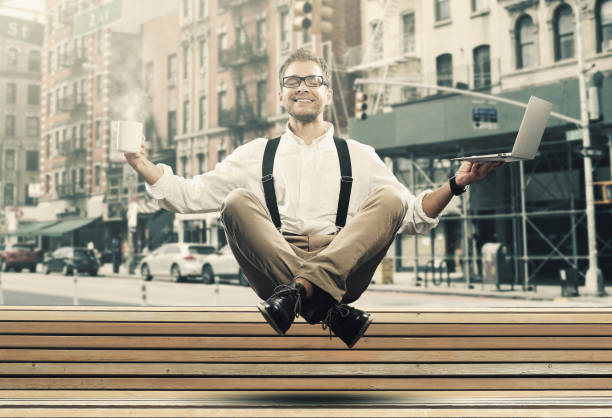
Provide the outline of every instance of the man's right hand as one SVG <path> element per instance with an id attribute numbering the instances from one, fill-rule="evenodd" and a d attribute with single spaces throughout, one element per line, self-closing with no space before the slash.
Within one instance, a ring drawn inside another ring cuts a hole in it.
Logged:
<path id="1" fill-rule="evenodd" d="M 154 184 L 163 174 L 163 169 L 157 166 L 148 160 L 145 155 L 145 143 L 146 141 L 143 135 L 140 153 L 123 153 L 127 161 L 145 180 L 150 185 Z"/>

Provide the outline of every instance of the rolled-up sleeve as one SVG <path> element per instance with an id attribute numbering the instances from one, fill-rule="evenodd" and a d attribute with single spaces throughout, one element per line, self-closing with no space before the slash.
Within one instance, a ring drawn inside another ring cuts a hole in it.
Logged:
<path id="1" fill-rule="evenodd" d="M 387 186 L 395 188 L 402 196 L 405 202 L 407 209 L 404 219 L 398 233 L 415 235 L 426 233 L 439 224 L 439 217 L 433 218 L 427 216 L 422 207 L 423 199 L 432 190 L 425 190 L 417 196 L 413 195 L 396 177 L 388 168 L 376 153 L 373 147 L 368 146 L 370 154 L 370 194 L 382 187 Z"/>
<path id="2" fill-rule="evenodd" d="M 161 177 L 152 185 L 146 184 L 146 189 L 150 196 L 157 201 L 161 208 L 180 213 L 200 213 L 211 212 L 219 210 L 226 196 L 236 188 L 243 187 L 247 177 L 246 168 L 246 159 L 248 155 L 248 147 L 244 145 L 236 149 L 224 160 L 216 165 L 215 169 L 206 173 L 188 179 L 175 175 L 170 167 L 164 164 L 158 164 L 164 171 Z"/>

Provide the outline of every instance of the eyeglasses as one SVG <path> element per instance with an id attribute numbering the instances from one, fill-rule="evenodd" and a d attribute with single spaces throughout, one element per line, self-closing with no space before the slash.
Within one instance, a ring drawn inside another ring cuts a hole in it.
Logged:
<path id="1" fill-rule="evenodd" d="M 318 75 L 310 75 L 305 77 L 293 76 L 289 76 L 283 77 L 282 82 L 283 87 L 291 88 L 295 88 L 299 87 L 303 80 L 306 86 L 311 87 L 319 87 L 323 85 L 327 85 L 323 77 Z"/>

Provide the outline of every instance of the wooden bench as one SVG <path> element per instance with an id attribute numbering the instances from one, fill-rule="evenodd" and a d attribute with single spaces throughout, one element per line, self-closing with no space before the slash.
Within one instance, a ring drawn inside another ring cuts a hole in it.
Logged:
<path id="1" fill-rule="evenodd" d="M 327 332 L 298 319 L 284 338 L 276 335 L 255 308 L 0 307 L 0 417 L 81 416 L 125 417 L 130 416 L 214 417 L 313 416 L 369 417 L 380 416 L 612 416 L 612 308 L 412 309 L 373 311 L 374 322 L 352 351 L 335 337 L 330 341 Z"/>

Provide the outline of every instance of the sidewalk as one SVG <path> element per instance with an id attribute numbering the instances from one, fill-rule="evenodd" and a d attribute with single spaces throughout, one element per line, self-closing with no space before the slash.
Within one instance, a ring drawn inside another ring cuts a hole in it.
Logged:
<path id="1" fill-rule="evenodd" d="M 420 286 L 415 285 L 414 275 L 410 273 L 399 273 L 395 272 L 393 276 L 394 284 L 386 284 L 374 283 L 369 286 L 368 291 L 387 291 L 404 293 L 425 294 L 431 294 L 495 298 L 515 299 L 539 301 L 560 301 L 565 300 L 569 301 L 573 300 L 583 302 L 594 302 L 600 304 L 608 303 L 612 305 L 612 295 L 601 297 L 594 296 L 562 297 L 562 290 L 560 285 L 538 285 L 535 290 L 523 290 L 521 285 L 515 285 L 513 290 L 511 284 L 504 284 L 500 286 L 501 290 L 498 290 L 495 284 L 483 283 L 472 283 L 472 288 L 468 288 L 465 282 L 451 282 L 449 287 L 445 279 L 439 286 L 434 285 L 430 279 L 426 286 L 421 280 Z M 579 286 L 578 290 L 579 292 L 583 289 Z"/>
<path id="2" fill-rule="evenodd" d="M 450 288 L 445 280 L 438 287 L 429 281 L 426 288 L 423 282 L 420 287 L 415 285 L 414 276 L 410 273 L 395 273 L 393 284 L 382 284 L 374 282 L 368 287 L 368 291 L 379 292 L 392 292 L 414 294 L 430 294 L 460 296 L 514 299 L 541 301 L 552 301 L 573 300 L 583 302 L 593 302 L 599 304 L 609 303 L 612 307 L 612 295 L 603 297 L 585 296 L 562 298 L 560 285 L 538 285 L 535 291 L 523 291 L 522 285 L 515 285 L 513 291 L 508 283 L 503 285 L 499 291 L 494 284 L 473 283 L 469 290 L 464 282 L 451 282 Z M 110 277 L 139 279 L 139 273 L 129 275 L 126 266 L 122 264 L 117 274 L 113 273 L 111 263 L 105 263 L 99 270 L 100 275 Z"/>

